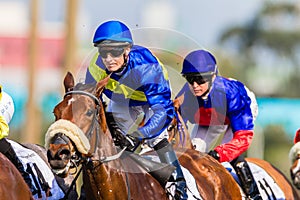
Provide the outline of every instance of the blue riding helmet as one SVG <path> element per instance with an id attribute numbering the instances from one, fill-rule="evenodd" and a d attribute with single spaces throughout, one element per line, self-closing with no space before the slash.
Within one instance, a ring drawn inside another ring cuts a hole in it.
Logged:
<path id="1" fill-rule="evenodd" d="M 217 69 L 216 60 L 214 56 L 210 53 L 208 51 L 202 50 L 195 50 L 197 51 L 193 51 L 186 56 L 183 62 L 183 65 L 181 74 L 185 75 L 190 74 L 198 74 L 200 73 L 202 75 L 211 75 L 215 73 L 217 73 Z"/>
<path id="2" fill-rule="evenodd" d="M 96 29 L 93 40 L 94 45 L 95 44 L 97 44 L 103 41 L 107 41 L 116 42 L 126 43 L 133 44 L 132 36 L 130 31 L 128 27 L 123 23 L 119 21 L 108 21 L 103 23 Z"/>

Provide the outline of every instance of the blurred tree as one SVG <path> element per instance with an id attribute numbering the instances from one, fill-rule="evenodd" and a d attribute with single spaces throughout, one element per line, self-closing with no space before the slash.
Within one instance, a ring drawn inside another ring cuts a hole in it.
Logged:
<path id="1" fill-rule="evenodd" d="M 264 159 L 270 162 L 271 163 L 283 172 L 290 181 L 290 174 L 289 169 L 291 165 L 288 156 L 289 151 L 293 144 L 293 141 L 286 136 L 288 135 L 284 132 L 283 127 L 276 125 L 272 125 L 265 127 L 264 131 L 265 139 L 265 146 Z"/>
<path id="2" fill-rule="evenodd" d="M 77 46 L 77 39 L 76 30 L 78 6 L 78 0 L 68 0 L 67 3 L 66 9 L 66 13 L 67 13 L 65 22 L 66 28 L 66 37 L 65 52 L 65 56 L 63 65 L 63 77 L 67 71 L 75 71 L 76 67 L 77 57 L 77 50 L 76 52 Z"/>
<path id="3" fill-rule="evenodd" d="M 236 26 L 230 27 L 223 32 L 218 40 L 225 46 L 229 46 L 230 51 L 234 53 L 240 68 L 236 69 L 240 79 L 241 79 L 245 82 L 251 82 L 253 77 L 249 77 L 249 74 L 253 74 L 253 70 L 258 67 L 258 63 L 262 63 L 263 66 L 270 64 L 273 68 L 270 73 L 271 79 L 277 74 L 282 75 L 276 81 L 280 81 L 272 91 L 276 91 L 276 94 L 271 94 L 278 96 L 297 97 L 300 93 L 298 86 L 300 79 L 299 73 L 300 69 L 299 65 L 300 61 L 299 51 L 300 49 L 300 10 L 299 5 L 291 2 L 279 2 L 267 1 L 258 13 L 246 24 L 242 26 Z M 284 85 L 287 90 L 282 89 L 282 85 Z M 261 70 L 255 69 L 263 73 Z"/>
<path id="4" fill-rule="evenodd" d="M 38 25 L 39 5 L 39 1 L 35 0 L 31 0 L 30 8 L 31 20 L 30 26 L 29 43 L 29 47 L 28 74 L 28 95 L 26 115 L 25 130 L 21 136 L 21 140 L 28 143 L 39 143 L 40 139 L 40 135 L 39 131 L 41 127 L 40 115 L 40 111 L 36 104 L 36 85 L 35 81 L 36 79 L 37 61 L 39 49 L 38 48 L 39 44 L 38 43 Z"/>

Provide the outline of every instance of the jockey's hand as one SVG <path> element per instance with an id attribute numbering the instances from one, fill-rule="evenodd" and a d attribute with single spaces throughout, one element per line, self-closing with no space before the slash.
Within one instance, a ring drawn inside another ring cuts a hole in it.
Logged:
<path id="1" fill-rule="evenodd" d="M 212 150 L 208 152 L 208 156 L 209 155 L 215 159 L 220 162 L 220 157 L 218 152 L 214 150 Z"/>
<path id="2" fill-rule="evenodd" d="M 120 146 L 122 149 L 125 145 L 126 147 L 126 139 L 125 134 L 121 130 L 120 128 L 116 126 L 117 127 L 112 127 L 115 129 L 110 133 L 113 135 L 113 139 L 116 146 Z"/>
<path id="3" fill-rule="evenodd" d="M 136 136 L 140 134 L 139 133 L 133 132 L 132 134 L 128 134 L 125 136 L 127 141 L 127 145 L 126 143 L 127 148 L 126 150 L 133 152 L 134 152 L 141 143 L 143 141 L 138 137 Z"/>

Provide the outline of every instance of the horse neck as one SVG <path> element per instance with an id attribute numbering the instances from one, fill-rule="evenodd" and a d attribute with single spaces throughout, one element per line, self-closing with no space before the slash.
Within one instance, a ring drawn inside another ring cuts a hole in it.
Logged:
<path id="1" fill-rule="evenodd" d="M 90 139 L 91 149 L 94 152 L 90 152 L 94 154 L 94 156 L 93 156 L 95 160 L 100 160 L 107 157 L 117 154 L 117 150 L 113 140 L 110 132 L 109 129 L 103 130 L 102 126 L 100 124 L 95 127 L 93 131 L 92 136 Z M 106 166 L 110 167 L 112 164 L 119 167 L 119 163 L 120 163 L 117 159 L 116 161 L 112 161 L 107 165 Z"/>
<path id="2" fill-rule="evenodd" d="M 93 158 L 93 160 L 99 160 L 99 162 L 94 161 L 92 167 L 86 166 L 86 170 L 83 171 L 84 175 L 84 184 L 87 185 L 88 190 L 86 192 L 88 199 L 117 199 L 114 196 L 116 192 L 120 195 L 119 192 L 123 195 L 120 199 L 126 199 L 127 195 L 126 179 L 123 171 L 120 159 L 113 160 L 105 163 L 101 162 L 102 159 L 116 154 L 117 152 L 116 147 L 115 147 L 111 136 L 108 130 L 104 133 L 102 130 L 99 132 L 100 136 L 100 140 L 97 144 Z M 90 195 L 94 197 L 92 198 L 90 196 Z"/>

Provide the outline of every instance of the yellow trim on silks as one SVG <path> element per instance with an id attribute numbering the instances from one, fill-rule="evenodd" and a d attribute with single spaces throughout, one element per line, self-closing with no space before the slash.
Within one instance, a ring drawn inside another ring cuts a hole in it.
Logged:
<path id="1" fill-rule="evenodd" d="M 155 56 L 154 56 L 158 61 L 158 62 L 162 68 L 164 76 L 165 79 L 168 80 L 169 80 L 168 72 L 166 68 L 165 68 L 163 63 L 161 63 L 161 61 Z"/>
<path id="2" fill-rule="evenodd" d="M 97 82 L 103 79 L 108 76 L 107 75 L 106 72 L 97 66 L 96 63 L 97 59 L 99 54 L 97 52 L 93 57 L 91 61 L 91 65 L 89 67 L 89 71 L 90 73 Z"/>
<path id="3" fill-rule="evenodd" d="M 117 81 L 113 79 L 110 78 L 108 83 L 106 86 L 106 88 L 118 94 L 123 94 L 125 97 L 126 98 L 139 101 L 143 101 L 146 102 L 147 100 L 146 96 L 145 95 L 142 91 L 137 91 L 123 84 L 121 84 Z M 107 75 L 105 71 L 96 65 L 96 62 L 98 55 L 97 53 L 93 58 L 91 63 L 92 63 L 89 67 L 89 71 L 90 73 L 97 82 L 105 78 Z"/>
<path id="4" fill-rule="evenodd" d="M 5 116 L 0 115 L 0 139 L 1 139 L 8 136 L 9 132 L 9 127 L 4 117 Z"/>

